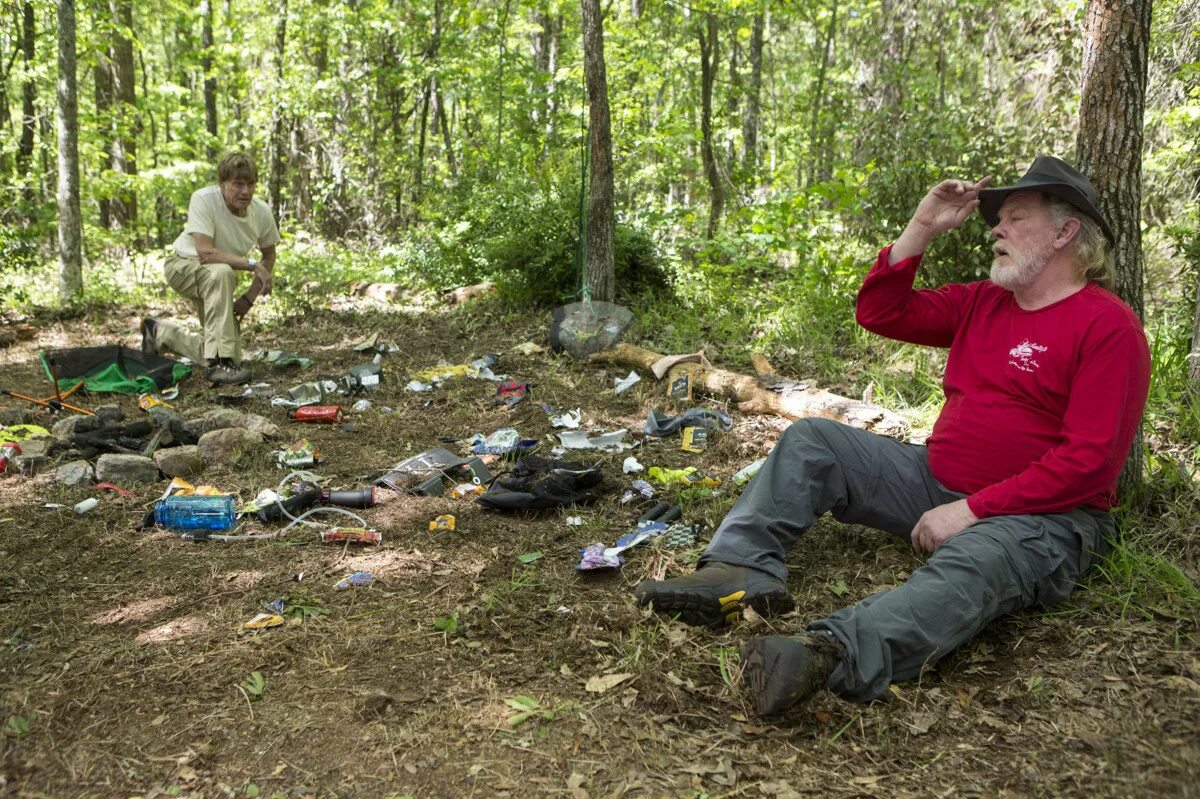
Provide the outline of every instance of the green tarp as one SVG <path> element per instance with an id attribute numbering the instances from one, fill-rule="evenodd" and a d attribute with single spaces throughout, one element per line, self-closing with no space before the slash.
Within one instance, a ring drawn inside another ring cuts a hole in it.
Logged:
<path id="1" fill-rule="evenodd" d="M 47 375 L 53 383 L 57 371 L 59 390 L 66 391 L 82 381 L 87 392 L 137 394 L 161 391 L 190 375 L 191 367 L 160 355 L 153 355 L 118 345 L 101 346 L 43 351 L 40 356 Z"/>

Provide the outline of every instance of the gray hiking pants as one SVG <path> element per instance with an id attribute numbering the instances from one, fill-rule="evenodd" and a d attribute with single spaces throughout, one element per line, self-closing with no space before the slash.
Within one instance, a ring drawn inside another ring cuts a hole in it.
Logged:
<path id="1" fill-rule="evenodd" d="M 889 683 L 917 678 L 923 666 L 945 657 L 996 618 L 1028 607 L 1053 605 L 1069 595 L 1116 528 L 1108 512 L 1080 508 L 1069 513 L 989 517 L 945 542 L 899 587 L 875 594 L 808 627 L 830 632 L 845 645 L 849 658 L 833 673 L 828 687 L 843 698 L 863 702 L 887 696 Z M 924 446 L 905 443 L 822 419 L 804 419 L 790 426 L 722 523 L 701 560 L 748 566 L 787 581 L 786 552 L 819 517 L 828 511 L 839 521 L 872 527 L 909 540 L 922 513 L 965 496 L 943 488 L 930 473 Z"/>

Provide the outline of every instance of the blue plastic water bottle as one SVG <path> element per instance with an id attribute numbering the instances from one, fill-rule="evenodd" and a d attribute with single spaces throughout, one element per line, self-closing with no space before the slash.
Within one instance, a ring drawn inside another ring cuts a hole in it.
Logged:
<path id="1" fill-rule="evenodd" d="M 165 528 L 179 531 L 196 530 L 226 530 L 233 527 L 235 520 L 235 504 L 232 496 L 208 496 L 184 495 L 169 497 L 156 503 L 154 514 L 155 524 Z"/>

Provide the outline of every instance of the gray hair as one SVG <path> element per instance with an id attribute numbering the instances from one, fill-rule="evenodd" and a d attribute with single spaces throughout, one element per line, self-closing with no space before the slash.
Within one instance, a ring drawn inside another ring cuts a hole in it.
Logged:
<path id="1" fill-rule="evenodd" d="M 1078 220 L 1080 228 L 1072 243 L 1079 275 L 1086 280 L 1093 282 L 1108 290 L 1113 290 L 1115 285 L 1115 255 L 1109 242 L 1099 224 L 1093 219 L 1071 204 L 1059 198 L 1044 194 L 1043 196 L 1049 210 L 1052 223 L 1059 227 L 1068 219 L 1072 218 Z"/>

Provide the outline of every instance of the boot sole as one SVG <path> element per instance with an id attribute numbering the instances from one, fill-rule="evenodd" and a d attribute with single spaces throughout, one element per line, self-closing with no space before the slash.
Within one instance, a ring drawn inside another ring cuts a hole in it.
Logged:
<path id="1" fill-rule="evenodd" d="M 811 652 L 797 653 L 795 647 L 775 637 L 755 638 L 742 647 L 740 654 L 742 665 L 742 683 L 748 691 L 754 704 L 756 713 L 761 716 L 776 715 L 804 702 L 817 691 L 817 686 L 806 684 L 804 675 L 809 666 Z"/>
<path id="2" fill-rule="evenodd" d="M 652 604 L 655 611 L 677 617 L 687 625 L 708 627 L 715 630 L 736 622 L 741 616 L 743 609 L 748 606 L 761 616 L 767 617 L 790 612 L 794 607 L 794 602 L 788 593 L 782 590 L 759 593 L 746 598 L 746 591 L 740 590 L 716 598 L 709 592 L 679 589 L 647 596 L 641 604 Z"/>

